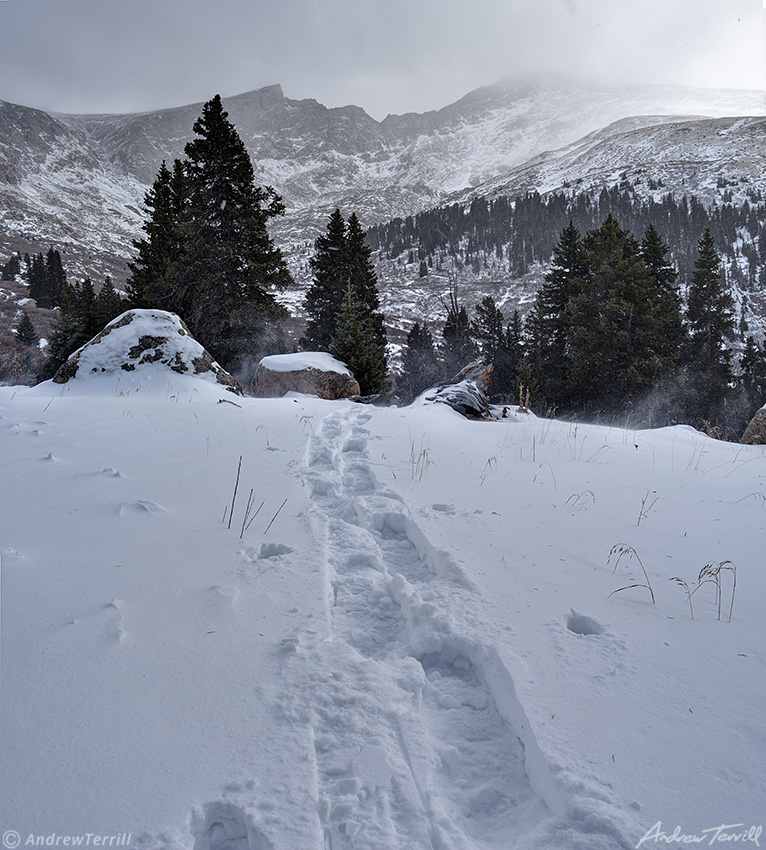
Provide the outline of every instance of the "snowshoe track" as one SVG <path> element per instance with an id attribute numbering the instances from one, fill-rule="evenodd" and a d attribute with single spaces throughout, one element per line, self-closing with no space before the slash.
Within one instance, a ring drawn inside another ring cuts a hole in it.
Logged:
<path id="1" fill-rule="evenodd" d="M 446 554 L 436 549 L 409 515 L 399 496 L 377 481 L 366 456 L 368 415 L 342 411 L 330 414 L 309 441 L 306 457 L 311 491 L 323 537 L 328 613 L 332 649 L 344 666 L 319 686 L 313 721 L 320 815 L 325 850 L 405 847 L 438 850 L 527 846 L 522 839 L 551 814 L 540 796 L 531 788 L 525 769 L 525 749 L 508 720 L 500 713 L 480 662 L 461 654 L 462 639 L 455 632 L 456 611 L 473 592 L 467 579 Z M 379 703 L 380 692 L 389 694 L 387 704 Z M 332 693 L 334 683 L 344 700 Z"/>

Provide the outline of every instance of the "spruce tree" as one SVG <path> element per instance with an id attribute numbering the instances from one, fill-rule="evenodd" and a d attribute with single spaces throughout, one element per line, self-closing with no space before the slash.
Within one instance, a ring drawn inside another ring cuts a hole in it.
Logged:
<path id="1" fill-rule="evenodd" d="M 309 319 L 301 344 L 306 349 L 349 352 L 349 345 L 342 335 L 353 329 L 354 339 L 358 338 L 361 328 L 366 336 L 363 342 L 363 352 L 355 356 L 349 355 L 362 371 L 361 377 L 349 360 L 343 357 L 360 383 L 364 396 L 381 392 L 385 382 L 386 366 L 386 335 L 383 316 L 379 311 L 379 300 L 376 274 L 371 259 L 371 250 L 366 242 L 366 235 L 356 215 L 352 212 L 346 224 L 339 208 L 330 216 L 326 233 L 318 238 L 315 244 L 315 252 L 310 262 L 313 273 L 313 282 L 306 295 L 306 309 Z"/>
<path id="2" fill-rule="evenodd" d="M 38 307 L 47 308 L 51 308 L 55 306 L 50 296 L 50 292 L 46 267 L 42 254 L 37 254 L 30 257 L 27 266 L 27 277 L 29 297 L 35 300 Z"/>
<path id="3" fill-rule="evenodd" d="M 95 300 L 95 322 L 98 327 L 102 328 L 124 311 L 126 304 L 115 289 L 111 277 L 107 276 Z"/>
<path id="4" fill-rule="evenodd" d="M 445 373 L 449 377 L 456 375 L 477 356 L 478 350 L 472 335 L 471 324 L 465 306 L 459 303 L 456 284 L 450 286 L 449 301 L 443 334 L 442 355 Z"/>
<path id="5" fill-rule="evenodd" d="M 475 306 L 475 317 L 471 324 L 471 333 L 479 348 L 481 354 L 487 364 L 494 363 L 497 352 L 503 341 L 503 325 L 504 319 L 503 314 L 496 305 L 492 296 L 486 296 Z"/>
<path id="6" fill-rule="evenodd" d="M 248 152 L 223 108 L 220 95 L 205 104 L 193 128 L 198 137 L 185 146 L 185 197 L 180 223 L 183 252 L 177 273 L 181 296 L 180 302 L 192 332 L 225 365 L 232 369 L 241 356 L 257 349 L 258 338 L 264 334 L 269 323 L 282 320 L 285 312 L 276 302 L 271 289 L 281 289 L 292 280 L 280 250 L 274 246 L 267 229 L 268 220 L 285 212 L 282 200 L 271 187 L 262 188 L 255 185 L 253 168 Z"/>
<path id="7" fill-rule="evenodd" d="M 752 336 L 748 336 L 740 361 L 741 374 L 740 379 L 740 384 L 746 395 L 751 410 L 762 407 L 766 402 L 766 342 L 762 342 L 759 346 Z"/>
<path id="8" fill-rule="evenodd" d="M 670 372 L 678 363 L 685 336 L 681 307 L 681 299 L 676 286 L 678 274 L 675 268 L 668 258 L 669 249 L 654 226 L 650 225 L 645 232 L 641 243 L 640 254 L 650 273 L 654 286 L 658 309 L 657 315 L 659 340 L 658 351 L 663 360 L 663 371 Z"/>
<path id="9" fill-rule="evenodd" d="M 305 350 L 328 351 L 334 337 L 339 315 L 343 307 L 350 275 L 346 265 L 346 224 L 338 208 L 330 216 L 325 234 L 320 235 L 316 240 L 314 254 L 309 262 L 313 273 L 313 281 L 306 295 L 305 308 L 309 318 L 301 344 Z"/>
<path id="10" fill-rule="evenodd" d="M 45 262 L 48 292 L 48 299 L 50 306 L 60 306 L 67 286 L 67 280 L 60 253 L 57 249 L 50 248 L 47 253 Z"/>
<path id="11" fill-rule="evenodd" d="M 15 336 L 18 343 L 25 346 L 32 347 L 36 347 L 39 342 L 39 337 L 30 317 L 26 311 L 22 309 L 21 315 L 15 327 Z"/>
<path id="12" fill-rule="evenodd" d="M 273 294 L 292 280 L 281 252 L 274 245 L 266 227 L 271 218 L 285 213 L 281 199 L 272 188 L 255 186 L 253 167 L 246 149 L 224 109 L 219 94 L 205 104 L 193 128 L 197 137 L 185 146 L 186 159 L 176 161 L 171 175 L 164 162 L 144 202 L 149 216 L 144 226 L 146 237 L 134 243 L 136 251 L 128 284 L 129 301 L 135 306 L 158 307 L 179 313 L 195 336 L 226 367 L 233 370 L 246 356 L 257 356 L 268 340 L 280 337 L 274 326 L 286 316 Z"/>
<path id="13" fill-rule="evenodd" d="M 386 367 L 385 346 L 376 335 L 373 324 L 373 314 L 363 306 L 350 282 L 347 287 L 346 298 L 339 315 L 335 331 L 335 336 L 329 348 L 330 353 L 343 362 L 350 368 L 359 384 L 361 395 L 366 396 L 380 393 L 384 389 L 386 378 Z"/>
<path id="14" fill-rule="evenodd" d="M 640 254 L 638 242 L 610 216 L 599 229 L 588 233 L 584 242 L 584 255 L 588 268 L 587 280 L 568 306 L 569 328 L 568 350 L 572 404 L 587 412 L 620 412 L 647 390 L 656 385 L 668 369 L 662 355 L 663 343 L 659 307 L 651 275 Z"/>
<path id="15" fill-rule="evenodd" d="M 526 329 L 528 338 L 529 364 L 539 395 L 541 405 L 550 409 L 567 404 L 570 400 L 568 342 L 570 326 L 567 310 L 569 303 L 581 289 L 588 272 L 580 233 L 570 219 L 569 224 L 562 232 L 553 252 L 551 268 L 537 294 L 534 305 L 527 320 Z"/>
<path id="16" fill-rule="evenodd" d="M 407 335 L 407 344 L 402 356 L 402 372 L 397 385 L 404 400 L 411 401 L 422 392 L 438 383 L 441 377 L 441 371 L 433 336 L 425 323 L 416 322 Z"/>
<path id="17" fill-rule="evenodd" d="M 720 261 L 712 235 L 708 228 L 698 243 L 698 251 L 687 296 L 686 320 L 690 331 L 685 351 L 687 411 L 692 423 L 698 426 L 706 421 L 712 423 L 720 422 L 733 379 L 729 354 L 723 344 L 734 335 L 733 301 L 723 282 Z"/>
<path id="18" fill-rule="evenodd" d="M 494 367 L 490 389 L 490 395 L 499 395 L 503 401 L 511 402 L 517 400 L 520 383 L 520 375 L 524 358 L 523 327 L 519 313 L 516 309 L 504 332 L 494 358 Z M 525 387 L 529 387 L 529 377 L 527 377 Z"/>
<path id="19" fill-rule="evenodd" d="M 127 263 L 131 273 L 125 285 L 130 306 L 143 308 L 152 307 L 181 312 L 180 293 L 176 284 L 183 247 L 180 234 L 180 217 L 184 194 L 183 164 L 176 159 L 172 175 L 163 160 L 154 183 L 144 197 L 144 206 L 148 216 L 142 227 L 146 234 L 144 238 L 132 241 L 136 252 L 133 262 Z"/>

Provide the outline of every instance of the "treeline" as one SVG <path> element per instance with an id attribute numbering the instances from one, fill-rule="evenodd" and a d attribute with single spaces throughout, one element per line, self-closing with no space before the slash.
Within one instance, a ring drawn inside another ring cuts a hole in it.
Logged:
<path id="1" fill-rule="evenodd" d="M 656 228 L 650 225 L 639 242 L 610 215 L 601 226 L 582 235 L 571 220 L 554 245 L 552 264 L 525 324 L 516 311 L 507 323 L 491 296 L 476 304 L 473 319 L 452 289 L 442 340 L 437 345 L 429 329 L 417 322 L 408 335 L 399 386 L 410 398 L 478 355 L 495 365 L 490 392 L 495 401 L 510 403 L 530 397 L 534 408 L 542 414 L 626 422 L 648 427 L 685 422 L 720 436 L 738 436 L 766 395 L 766 346 L 748 337 L 740 363 L 735 363 L 728 345 L 736 331 L 731 297 L 721 272 L 721 262 L 712 233 L 706 229 L 696 246 L 685 303 L 677 287 L 678 274 L 669 249 Z"/>
<path id="2" fill-rule="evenodd" d="M 476 199 L 468 206 L 456 204 L 393 220 L 368 230 L 368 243 L 393 258 L 410 251 L 421 261 L 422 275 L 443 257 L 449 257 L 477 273 L 489 257 L 499 261 L 512 276 L 520 277 L 535 265 L 548 262 L 560 233 L 570 220 L 581 233 L 612 216 L 632 233 L 643 233 L 652 225 L 672 248 L 672 257 L 683 281 L 691 274 L 697 241 L 709 230 L 723 256 L 730 260 L 743 256 L 745 271 L 733 265 L 732 272 L 743 289 L 766 288 L 766 205 L 760 191 L 750 189 L 741 205 L 733 204 L 731 190 L 723 190 L 724 203 L 708 208 L 694 196 L 676 199 L 668 193 L 658 201 L 639 198 L 636 183 L 626 182 L 598 192 L 556 192 L 544 197 L 534 192 L 512 198 Z M 657 183 L 649 188 L 662 188 Z"/>
<path id="3" fill-rule="evenodd" d="M 27 310 L 22 308 L 13 327 L 13 342 L 17 347 L 36 350 L 19 357 L 17 352 L 0 370 L 9 377 L 24 380 L 44 380 L 51 377 L 70 354 L 93 337 L 110 321 L 126 308 L 126 302 L 116 290 L 110 277 L 106 277 L 97 293 L 90 278 L 70 283 L 59 251 L 52 247 L 44 254 L 25 254 L 23 258 L 14 253 L 0 269 L 2 280 L 14 280 L 18 275 L 27 282 L 29 298 L 33 299 L 37 308 L 56 310 L 44 356 L 38 350 L 40 335 Z"/>

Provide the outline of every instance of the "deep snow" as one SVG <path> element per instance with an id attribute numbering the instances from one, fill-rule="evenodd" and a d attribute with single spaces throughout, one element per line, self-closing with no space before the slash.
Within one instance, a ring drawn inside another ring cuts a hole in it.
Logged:
<path id="1" fill-rule="evenodd" d="M 157 371 L 150 380 L 122 387 L 113 376 L 78 377 L 63 386 L 0 388 L 0 456 L 2 463 L 2 758 L 0 831 L 16 830 L 23 846 L 30 837 L 130 834 L 131 847 L 247 850 L 633 848 L 654 828 L 709 839 L 720 824 L 759 827 L 766 814 L 764 526 L 766 522 L 766 449 L 717 442 L 687 427 L 634 431 L 545 420 L 521 413 L 492 423 L 466 421 L 442 404 L 379 408 L 298 396 L 272 400 L 236 399 L 212 383 L 174 373 L 171 383 Z M 693 594 L 694 620 L 677 575 L 693 587 L 699 571 L 712 561 L 738 569 L 731 623 L 732 571 L 723 569 L 720 621 L 712 583 Z M 657 604 L 644 587 L 612 592 L 645 581 L 637 556 L 645 566 Z M 613 546 L 630 547 L 613 572 Z M 241 455 L 241 474 L 233 514 L 228 516 Z"/>

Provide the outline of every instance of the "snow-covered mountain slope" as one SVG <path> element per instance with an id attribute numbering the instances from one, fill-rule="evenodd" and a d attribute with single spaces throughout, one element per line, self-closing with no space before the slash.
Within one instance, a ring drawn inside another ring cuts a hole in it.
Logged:
<path id="1" fill-rule="evenodd" d="M 476 188 L 458 194 L 449 200 L 457 203 L 470 201 L 475 197 L 514 196 L 532 191 L 542 194 L 564 188 L 579 191 L 607 188 L 626 180 L 642 188 L 644 195 L 658 200 L 669 192 L 677 197 L 692 194 L 705 203 L 720 202 L 724 191 L 729 190 L 735 203 L 743 203 L 748 189 L 764 190 L 766 186 L 766 118 L 756 117 L 683 120 L 679 118 L 646 117 L 621 120 L 557 150 L 543 153 L 507 173 Z"/>
<path id="2" fill-rule="evenodd" d="M 522 413 L 496 422 L 467 422 L 443 405 L 379 408 L 309 398 L 237 399 L 198 378 L 170 393 L 158 382 L 127 391 L 84 376 L 79 385 L 0 388 L 3 678 L 1 810 L 6 838 L 24 845 L 71 835 L 113 836 L 125 846 L 161 850 L 625 850 L 675 832 L 707 841 L 720 824 L 754 842 L 763 814 L 766 749 L 762 543 L 766 521 L 766 450 L 717 442 L 686 427 L 640 432 L 543 420 Z M 695 590 L 700 569 L 718 566 L 721 595 L 707 582 L 689 600 L 674 576 Z"/>
<path id="3" fill-rule="evenodd" d="M 288 215 L 277 231 L 283 241 L 312 240 L 332 209 L 354 210 L 367 225 L 438 204 L 450 194 L 493 179 L 546 150 L 558 148 L 619 119 L 637 115 L 763 115 L 762 93 L 655 87 L 594 87 L 557 77 L 522 82 L 507 80 L 477 90 L 436 112 L 388 117 L 379 123 L 355 106 L 329 109 L 313 100 L 291 100 L 276 85 L 224 100 L 227 111 L 253 156 L 259 183 L 274 186 L 285 199 Z M 162 162 L 182 155 L 184 144 L 193 137 L 192 126 L 202 107 L 198 104 L 144 114 L 88 116 L 52 115 L 0 102 L 0 195 L 3 230 L 0 251 L 22 238 L 31 243 L 54 243 L 70 252 L 79 269 L 95 275 L 111 261 L 111 272 L 124 277 L 124 258 L 131 254 L 130 238 L 139 232 L 143 195 Z"/>

